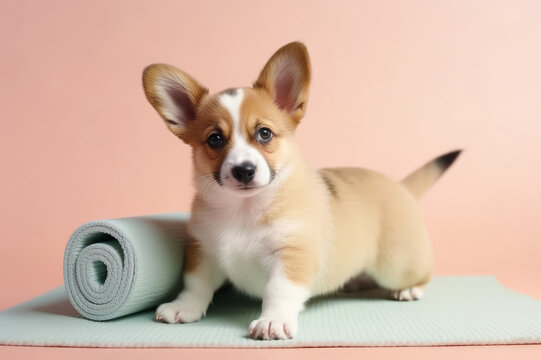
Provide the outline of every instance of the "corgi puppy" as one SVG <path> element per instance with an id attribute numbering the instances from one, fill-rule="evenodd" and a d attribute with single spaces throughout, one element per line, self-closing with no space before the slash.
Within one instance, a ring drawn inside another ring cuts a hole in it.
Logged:
<path id="1" fill-rule="evenodd" d="M 146 98 L 162 117 L 170 131 L 192 148 L 195 191 L 188 227 L 189 237 L 185 250 L 184 288 L 176 299 L 157 308 L 156 319 L 166 323 L 187 323 L 197 321 L 204 316 L 216 290 L 228 281 L 246 294 L 262 298 L 261 315 L 249 324 L 249 335 L 255 339 L 286 339 L 295 337 L 298 329 L 298 314 L 310 297 L 333 292 L 367 277 L 389 291 L 393 299 L 404 301 L 420 299 L 432 272 L 431 246 L 417 200 L 456 159 L 460 151 L 448 153 L 423 166 L 400 182 L 396 182 L 377 172 L 358 168 L 332 168 L 317 170 L 310 166 L 294 143 L 294 133 L 306 110 L 311 73 L 309 57 L 305 46 L 296 41 L 279 49 L 268 61 L 251 87 L 233 88 L 211 95 L 208 90 L 187 73 L 170 65 L 154 64 L 144 69 L 143 82 Z"/>

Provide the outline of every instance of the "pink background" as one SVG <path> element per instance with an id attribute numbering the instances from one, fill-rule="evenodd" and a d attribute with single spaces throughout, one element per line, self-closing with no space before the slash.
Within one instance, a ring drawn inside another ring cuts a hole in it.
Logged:
<path id="1" fill-rule="evenodd" d="M 309 160 L 317 167 L 345 165 L 373 168 L 398 179 L 430 159 L 454 148 L 466 148 L 464 155 L 422 201 L 434 245 L 437 274 L 495 274 L 505 285 L 541 299 L 540 262 L 541 145 L 541 3 L 534 1 L 236 1 L 3 1 L 0 7 L 0 118 L 3 124 L 0 133 L 0 216 L 2 236 L 0 242 L 0 310 L 62 284 L 62 251 L 71 232 L 82 223 L 93 219 L 187 210 L 192 194 L 189 148 L 169 133 L 143 95 L 140 78 L 143 67 L 154 62 L 167 62 L 186 70 L 215 92 L 231 86 L 248 86 L 272 53 L 286 43 L 298 39 L 306 43 L 312 59 L 313 80 L 307 114 L 296 136 Z M 35 350 L 3 347 L 0 351 L 35 355 Z M 363 350 L 372 354 L 393 355 L 396 349 Z M 49 348 L 44 354 L 60 356 Z M 493 347 L 493 354 L 505 354 Z"/>

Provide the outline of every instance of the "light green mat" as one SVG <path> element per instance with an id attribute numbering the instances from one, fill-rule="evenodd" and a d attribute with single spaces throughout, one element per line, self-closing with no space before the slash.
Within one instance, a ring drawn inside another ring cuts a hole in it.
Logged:
<path id="1" fill-rule="evenodd" d="M 249 322 L 258 316 L 260 303 L 239 295 L 230 288 L 223 289 L 218 293 L 205 318 L 198 323 L 172 325 L 153 322 L 154 311 L 150 310 L 104 322 L 91 321 L 81 318 L 70 304 L 65 291 L 62 287 L 13 308 L 0 312 L 0 344 L 27 345 L 105 347 L 297 347 L 320 346 L 364 346 L 506 344 L 541 343 L 541 302 L 505 288 L 495 278 L 488 276 L 470 276 L 466 277 L 436 277 L 427 285 L 424 299 L 414 302 L 397 302 L 384 299 L 384 294 L 377 290 L 360 293 L 339 294 L 332 297 L 313 299 L 300 316 L 298 337 L 294 340 L 278 341 L 257 341 L 247 338 Z"/>
<path id="2" fill-rule="evenodd" d="M 181 283 L 182 261 L 182 241 L 185 237 L 187 213 L 170 213 L 117 219 L 92 221 L 77 228 L 70 238 L 66 247 L 64 258 L 64 280 L 70 301 L 78 312 L 87 318 L 94 320 L 108 320 L 150 308 L 170 298 L 172 294 L 178 293 Z"/>

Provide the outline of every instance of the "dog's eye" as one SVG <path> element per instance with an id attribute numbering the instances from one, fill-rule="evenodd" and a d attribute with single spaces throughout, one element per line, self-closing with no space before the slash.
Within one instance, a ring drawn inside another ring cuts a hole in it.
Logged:
<path id="1" fill-rule="evenodd" d="M 224 137 L 220 134 L 216 133 L 211 133 L 213 134 L 210 134 L 207 140 L 207 144 L 213 149 L 218 149 L 224 146 L 225 141 Z"/>
<path id="2" fill-rule="evenodd" d="M 257 140 L 261 143 L 266 143 L 270 141 L 272 139 L 273 135 L 272 131 L 268 128 L 264 127 L 260 128 L 259 128 L 257 132 Z"/>

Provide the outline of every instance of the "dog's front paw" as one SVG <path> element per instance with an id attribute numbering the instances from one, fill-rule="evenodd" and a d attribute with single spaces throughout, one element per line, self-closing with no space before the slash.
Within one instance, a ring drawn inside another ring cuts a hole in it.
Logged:
<path id="1" fill-rule="evenodd" d="M 171 324 L 178 323 L 187 323 L 196 321 L 201 319 L 204 314 L 204 309 L 200 309 L 200 307 L 196 304 L 189 304 L 187 301 L 176 300 L 171 302 L 162 304 L 157 308 L 156 313 L 155 319 L 158 321 Z"/>
<path id="2" fill-rule="evenodd" d="M 297 320 L 285 320 L 276 318 L 262 317 L 262 318 L 252 321 L 249 327 L 250 337 L 254 339 L 265 340 L 279 340 L 290 339 L 295 337 L 297 329 Z"/>

